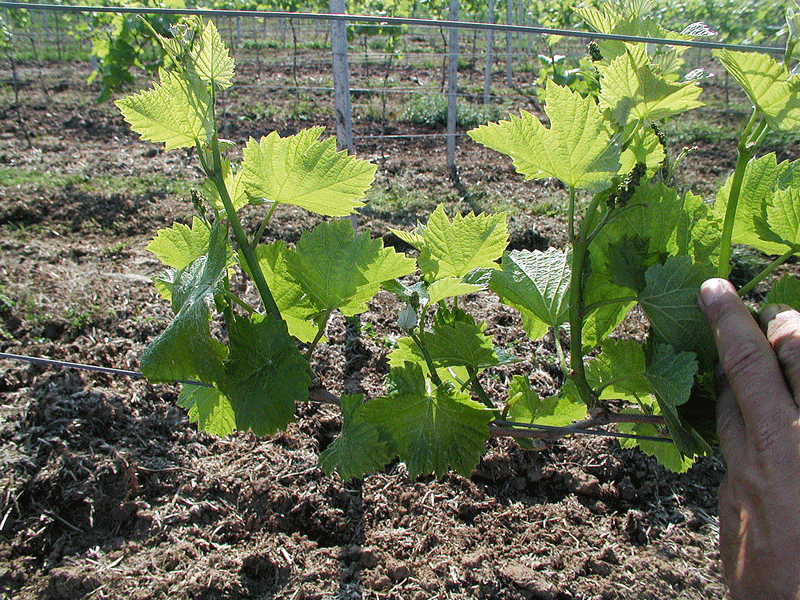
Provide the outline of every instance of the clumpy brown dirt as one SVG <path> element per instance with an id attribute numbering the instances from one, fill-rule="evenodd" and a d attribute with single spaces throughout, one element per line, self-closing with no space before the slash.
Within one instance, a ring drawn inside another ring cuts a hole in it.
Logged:
<path id="1" fill-rule="evenodd" d="M 298 406 L 296 423 L 270 439 L 243 433 L 220 439 L 198 431 L 175 404 L 178 389 L 126 377 L 0 361 L 0 598 L 41 599 L 414 599 L 692 599 L 725 597 L 717 547 L 716 491 L 724 469 L 718 457 L 703 458 L 685 475 L 670 474 L 638 450 L 622 450 L 616 440 L 585 437 L 549 442 L 536 451 L 522 449 L 511 440 L 492 440 L 480 465 L 469 479 L 455 475 L 410 480 L 402 463 L 355 483 L 326 476 L 317 468 L 317 456 L 334 438 L 341 422 L 332 408 L 313 404 Z M 49 89 L 32 77 L 17 105 L 6 89 L 0 115 L 0 161 L 4 180 L 0 195 L 0 351 L 134 370 L 143 347 L 167 324 L 169 310 L 149 282 L 160 266 L 144 247 L 156 229 L 188 215 L 187 190 L 199 176 L 191 152 L 165 152 L 135 139 L 111 105 L 93 106 L 79 78 Z M 387 194 L 402 184 L 463 211 L 488 194 L 519 198 L 523 207 L 537 207 L 558 191 L 550 183 L 524 184 L 505 160 L 462 140 L 459 151 L 461 190 L 448 183 L 440 141 L 360 138 L 358 153 L 381 164 L 376 188 Z M 391 342 L 401 335 L 394 323 L 398 305 L 389 294 L 379 293 L 358 323 L 335 317 L 314 363 L 324 385 L 333 392 L 381 393 Z M 533 342 L 524 337 L 517 315 L 486 294 L 469 298 L 468 305 L 498 341 L 528 361 L 491 374 L 486 386 L 500 390 L 513 372 L 527 372 L 543 395 L 556 388 L 552 340 Z M 542 248 L 563 242 L 563 224 L 547 210 L 519 211 L 509 215 L 514 247 Z M 365 210 L 359 226 L 395 244 L 388 227 L 411 227 L 431 206 L 409 205 L 393 210 L 384 206 Z M 237 142 L 278 129 L 286 132 L 303 125 L 280 115 L 262 120 L 244 119 L 243 101 L 229 103 L 228 136 Z M 280 212 L 266 235 L 294 241 L 314 220 L 293 209 Z M 356 128 L 364 136 L 379 126 L 363 119 Z M 719 160 L 710 160 L 711 177 L 721 177 Z M 683 176 L 699 185 L 708 179 L 701 174 Z M 130 182 L 129 188 L 106 185 L 109 180 Z M 37 171 L 39 179 L 13 175 Z M 725 152 L 708 146 L 706 155 Z"/>

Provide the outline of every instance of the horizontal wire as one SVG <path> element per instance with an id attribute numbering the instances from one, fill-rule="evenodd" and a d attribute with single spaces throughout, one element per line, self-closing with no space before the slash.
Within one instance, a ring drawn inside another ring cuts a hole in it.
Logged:
<path id="1" fill-rule="evenodd" d="M 498 420 L 492 422 L 498 427 L 504 429 L 528 429 L 548 431 L 553 433 L 576 434 L 582 434 L 618 438 L 662 442 L 672 442 L 673 440 L 666 438 L 623 433 L 594 429 L 571 427 L 567 426 L 563 427 Z M 7 353 L 0 353 L 0 360 L 10 360 L 51 367 L 57 367 L 88 371 L 111 375 L 122 376 L 138 379 L 144 378 L 143 373 L 136 371 L 91 365 L 45 358 Z M 177 381 L 177 383 L 207 387 L 214 387 L 203 382 L 188 380 L 190 381 Z"/>
<path id="2" fill-rule="evenodd" d="M 589 32 L 578 30 L 506 24 L 428 19 L 346 14 L 282 12 L 278 11 L 202 9 L 183 8 L 179 9 L 140 7 L 117 7 L 37 4 L 33 5 L 28 2 L 18 2 L 0 1 L 0 8 L 10 8 L 58 12 L 89 12 L 126 14 L 189 15 L 225 17 L 229 18 L 240 17 L 275 18 L 354 22 L 393 26 L 430 27 L 544 35 L 629 42 L 650 43 L 677 46 L 763 52 L 773 54 L 784 54 L 784 48 L 769 46 L 733 44 L 693 40 L 678 40 L 674 39 Z"/>

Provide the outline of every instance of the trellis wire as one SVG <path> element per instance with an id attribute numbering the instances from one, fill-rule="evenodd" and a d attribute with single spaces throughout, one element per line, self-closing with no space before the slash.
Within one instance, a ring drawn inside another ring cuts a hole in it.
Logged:
<path id="1" fill-rule="evenodd" d="M 496 427 L 501 430 L 522 429 L 536 430 L 558 434 L 583 434 L 596 436 L 659 442 L 673 442 L 670 438 L 621 433 L 602 430 L 566 426 L 562 427 L 539 424 L 533 424 L 510 421 L 498 420 L 493 422 Z M 91 365 L 39 357 L 0 352 L 0 360 L 8 360 L 51 367 L 90 371 L 109 375 L 129 377 L 135 379 L 145 379 L 144 374 L 137 371 Z M 176 383 L 195 385 L 205 387 L 214 387 L 202 382 L 189 380 L 187 381 L 177 381 Z"/>

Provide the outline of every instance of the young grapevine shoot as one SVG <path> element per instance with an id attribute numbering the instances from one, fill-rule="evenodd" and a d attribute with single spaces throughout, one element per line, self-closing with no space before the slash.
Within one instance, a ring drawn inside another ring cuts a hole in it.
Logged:
<path id="1" fill-rule="evenodd" d="M 683 154 L 670 161 L 660 124 L 702 104 L 696 78 L 681 79 L 681 47 L 604 41 L 593 49 L 596 84 L 586 96 L 550 81 L 544 89 L 546 122 L 527 112 L 469 131 L 473 140 L 509 156 L 527 179 L 556 178 L 568 189 L 568 248 L 509 252 L 505 213 L 448 216 L 440 206 L 412 231 L 393 232 L 420 252 L 416 261 L 353 229 L 348 220 L 333 219 L 303 233 L 294 248 L 281 241 L 263 243 L 260 239 L 278 203 L 292 205 L 325 217 L 342 217 L 358 211 L 375 175 L 375 165 L 335 150 L 335 139 L 320 141 L 321 127 L 284 138 L 275 133 L 246 143 L 239 164 L 230 162 L 231 143 L 218 138 L 215 96 L 232 84 L 235 64 L 213 23 L 189 18 L 168 37 L 154 32 L 171 59 L 152 88 L 116 102 L 130 126 L 146 140 L 172 148 L 194 148 L 207 179 L 193 195 L 194 216 L 190 225 L 178 223 L 158 232 L 148 247 L 166 268 L 154 281 L 160 293 L 170 302 L 176 317 L 141 356 L 141 369 L 150 382 L 186 381 L 178 401 L 201 428 L 220 436 L 242 428 L 267 436 L 293 421 L 296 403 L 321 397 L 311 360 L 333 313 L 357 316 L 380 289 L 395 293 L 405 306 L 397 318 L 404 335 L 390 354 L 385 396 L 366 399 L 356 394 L 338 398 L 343 424 L 340 434 L 320 456 L 319 467 L 347 479 L 374 471 L 399 457 L 413 477 L 455 470 L 468 476 L 478 462 L 492 433 L 524 436 L 526 424 L 565 426 L 592 415 L 592 423 L 616 422 L 621 431 L 648 439 L 627 439 L 675 470 L 684 470 L 713 443 L 715 346 L 695 300 L 702 280 L 729 273 L 732 244 L 744 244 L 777 258 L 741 291 L 745 293 L 800 249 L 800 170 L 797 162 L 778 163 L 774 153 L 756 156 L 768 132 L 800 129 L 800 81 L 792 72 L 797 17 L 790 11 L 791 36 L 783 63 L 763 54 L 720 51 L 717 57 L 751 100 L 754 109 L 739 143 L 737 167 L 712 204 L 671 186 L 671 173 Z M 525 376 L 514 376 L 505 398 L 490 397 L 480 381 L 482 371 L 521 360 L 493 344 L 484 327 L 459 306 L 459 297 L 486 289 L 519 313 L 530 338 L 570 336 L 568 349 L 556 344 L 565 383 L 557 396 L 540 399 Z M 576 11 L 592 28 L 605 33 L 688 38 L 666 30 L 625 1 Z M 646 342 L 615 338 L 614 331 L 635 305 L 647 318 Z M 765 301 L 800 306 L 800 282 L 790 275 L 776 282 Z M 246 204 L 262 207 L 263 221 L 255 236 L 246 233 L 238 213 Z M 250 277 L 261 301 L 254 307 L 235 293 L 240 277 Z M 223 324 L 226 342 L 212 332 L 211 322 Z"/>

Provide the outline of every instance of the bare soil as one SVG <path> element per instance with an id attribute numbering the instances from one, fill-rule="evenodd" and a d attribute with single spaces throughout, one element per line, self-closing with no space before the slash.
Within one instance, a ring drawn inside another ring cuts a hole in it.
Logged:
<path id="1" fill-rule="evenodd" d="M 594 599 L 725 598 L 717 545 L 716 491 L 725 468 L 718 457 L 703 458 L 685 475 L 670 474 L 638 450 L 622 450 L 616 440 L 585 437 L 548 442 L 538 451 L 524 450 L 511 440 L 493 440 L 473 476 L 411 479 L 399 462 L 359 483 L 326 476 L 317 468 L 317 456 L 334 438 L 341 422 L 331 408 L 301 404 L 289 430 L 265 439 L 244 432 L 220 439 L 198 431 L 175 404 L 177 387 L 152 385 L 140 380 L 2 360 L 0 376 L 0 598 L 39 599 L 323 599 L 389 598 Z M 7 87 L 0 108 L 0 351 L 134 370 L 143 347 L 165 327 L 170 312 L 149 281 L 160 265 L 144 248 L 156 229 L 186 218 L 190 204 L 173 183 L 199 180 L 196 164 L 190 152 L 165 153 L 133 136 L 112 105 L 93 106 L 81 78 L 62 65 L 59 75 L 41 78 L 32 65 L 18 104 Z M 518 198 L 522 207 L 537 207 L 559 191 L 550 183 L 523 183 L 508 161 L 463 139 L 459 143 L 460 188 L 448 183 L 442 141 L 425 138 L 383 140 L 358 137 L 358 153 L 381 164 L 375 188 L 390 193 L 401 184 L 464 211 L 486 197 Z M 379 293 L 358 323 L 335 317 L 314 363 L 329 390 L 380 395 L 391 343 L 401 334 L 394 324 L 398 305 L 389 294 Z M 527 363 L 491 373 L 486 385 L 499 394 L 513 372 L 527 372 L 544 395 L 557 389 L 553 340 L 527 340 L 517 315 L 487 294 L 469 297 L 470 310 L 487 323 L 496 342 L 527 358 Z M 563 244 L 563 222 L 545 210 L 511 213 L 512 246 L 534 248 Z M 276 129 L 287 133 L 306 125 L 283 114 L 248 119 L 245 92 L 228 102 L 227 136 L 238 143 Z M 690 185 L 709 188 L 733 166 L 730 146 L 700 143 L 696 170 L 680 175 Z M 399 246 L 388 227 L 411 227 L 429 208 L 366 208 L 358 226 Z M 315 221 L 298 210 L 284 210 L 266 235 L 294 241 Z M 384 125 L 359 118 L 356 135 L 367 136 Z M 156 184 L 117 188 L 103 183 L 144 178 Z M 394 122 L 396 133 L 430 133 Z M 637 335 L 635 317 L 622 334 Z M 317 114 L 332 129 L 325 105 Z M 41 177 L 13 177 L 35 170 Z"/>

